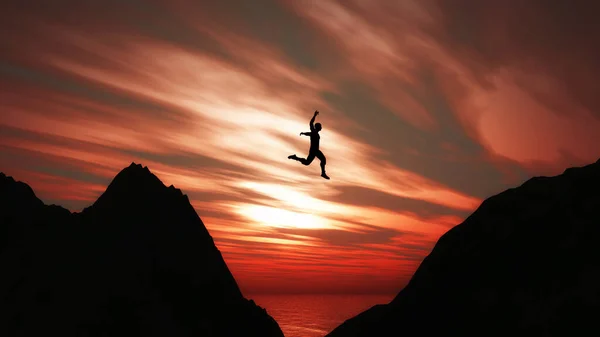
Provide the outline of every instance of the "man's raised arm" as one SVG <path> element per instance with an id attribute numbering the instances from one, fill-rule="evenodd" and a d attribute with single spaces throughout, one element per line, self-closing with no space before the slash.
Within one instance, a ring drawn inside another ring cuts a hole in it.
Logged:
<path id="1" fill-rule="evenodd" d="M 320 113 L 318 112 L 320 111 L 316 110 L 309 124 L 310 128 L 311 131 L 315 131 L 314 127 L 314 123 L 316 116 Z"/>

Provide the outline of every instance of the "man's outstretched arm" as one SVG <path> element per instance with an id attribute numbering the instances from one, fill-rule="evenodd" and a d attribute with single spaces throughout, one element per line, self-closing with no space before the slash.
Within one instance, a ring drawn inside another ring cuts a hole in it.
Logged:
<path id="1" fill-rule="evenodd" d="M 310 136 L 311 134 L 311 132 L 302 132 L 301 131 L 300 136 L 305 135 L 306 136 Z"/>
<path id="2" fill-rule="evenodd" d="M 314 127 L 314 123 L 316 116 L 320 113 L 318 112 L 320 111 L 316 110 L 309 124 L 310 128 L 311 131 L 315 131 Z"/>

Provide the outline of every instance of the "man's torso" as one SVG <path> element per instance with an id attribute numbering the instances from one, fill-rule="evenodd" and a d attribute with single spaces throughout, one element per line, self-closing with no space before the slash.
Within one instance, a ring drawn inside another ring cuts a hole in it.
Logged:
<path id="1" fill-rule="evenodd" d="M 319 149 L 320 137 L 319 133 L 312 131 L 310 137 L 310 141 L 311 143 L 310 150 L 317 150 Z"/>

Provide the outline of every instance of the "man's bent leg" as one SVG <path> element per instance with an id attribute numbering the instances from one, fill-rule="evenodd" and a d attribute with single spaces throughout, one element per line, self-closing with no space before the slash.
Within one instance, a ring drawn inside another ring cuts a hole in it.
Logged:
<path id="1" fill-rule="evenodd" d="M 302 158 L 299 158 L 298 161 L 299 161 L 304 165 L 310 165 L 315 158 L 316 155 L 313 151 L 309 152 L 308 156 L 306 159 Z"/>

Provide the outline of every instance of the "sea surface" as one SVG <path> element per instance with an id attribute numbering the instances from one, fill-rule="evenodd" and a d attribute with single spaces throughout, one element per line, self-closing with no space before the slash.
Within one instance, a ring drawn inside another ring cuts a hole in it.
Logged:
<path id="1" fill-rule="evenodd" d="M 245 297 L 255 300 L 257 305 L 263 307 L 278 323 L 286 337 L 323 337 L 346 320 L 377 304 L 387 304 L 393 299 L 394 295 L 279 295 L 249 295 Z"/>

